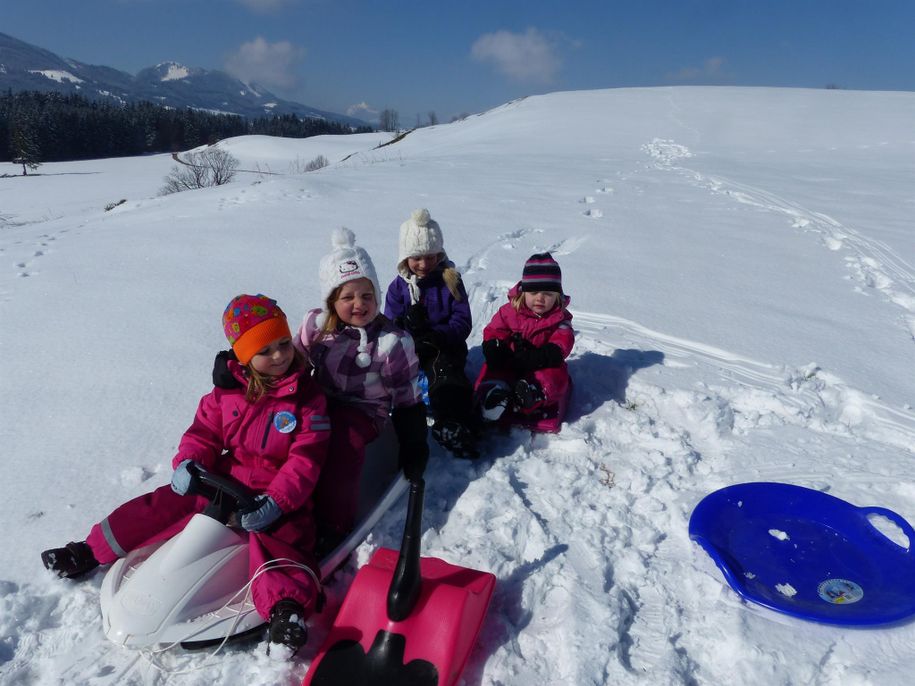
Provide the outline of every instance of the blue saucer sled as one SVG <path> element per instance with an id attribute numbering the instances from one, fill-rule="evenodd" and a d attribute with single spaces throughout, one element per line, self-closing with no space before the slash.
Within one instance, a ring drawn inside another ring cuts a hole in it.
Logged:
<path id="1" fill-rule="evenodd" d="M 915 615 L 915 531 L 905 518 L 883 507 L 859 507 L 822 492 L 788 484 L 761 482 L 733 485 L 707 495 L 695 508 L 689 522 L 690 536 L 711 556 L 732 588 L 746 600 L 801 619 L 830 624 L 868 626 L 896 623 Z M 908 547 L 895 543 L 872 524 L 870 516 L 878 515 L 895 523 L 909 540 Z"/>

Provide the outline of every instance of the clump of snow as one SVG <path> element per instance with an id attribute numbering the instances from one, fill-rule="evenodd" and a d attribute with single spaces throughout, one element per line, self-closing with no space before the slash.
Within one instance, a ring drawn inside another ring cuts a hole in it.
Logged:
<path id="1" fill-rule="evenodd" d="M 871 525 L 890 540 L 902 548 L 908 550 L 912 544 L 909 537 L 901 527 L 894 521 L 881 514 L 875 513 L 869 513 L 867 516 Z"/>
<path id="2" fill-rule="evenodd" d="M 789 583 L 783 583 L 781 584 L 776 584 L 775 587 L 778 592 L 787 597 L 793 597 L 797 592 L 795 588 Z"/>
<path id="3" fill-rule="evenodd" d="M 782 541 L 789 540 L 789 535 L 785 532 L 774 528 L 768 530 L 769 535 L 777 539 Z"/>

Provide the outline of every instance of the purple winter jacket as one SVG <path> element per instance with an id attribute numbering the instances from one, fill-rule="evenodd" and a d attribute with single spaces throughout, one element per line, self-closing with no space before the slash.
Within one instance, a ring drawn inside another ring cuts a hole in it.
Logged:
<path id="1" fill-rule="evenodd" d="M 472 320 L 470 306 L 462 280 L 458 284 L 458 291 L 461 297 L 459 302 L 452 294 L 443 278 L 444 267 L 450 266 L 450 262 L 442 261 L 430 275 L 417 281 L 420 292 L 419 302 L 426 307 L 431 328 L 442 336 L 445 343 L 453 349 L 466 349 L 466 340 L 472 330 Z M 384 314 L 393 321 L 402 316 L 412 304 L 409 285 L 402 275 L 398 275 L 389 285 L 386 294 Z"/>

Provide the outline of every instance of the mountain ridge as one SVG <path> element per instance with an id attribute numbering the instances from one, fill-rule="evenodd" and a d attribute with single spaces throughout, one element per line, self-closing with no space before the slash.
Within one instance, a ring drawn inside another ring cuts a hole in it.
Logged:
<path id="1" fill-rule="evenodd" d="M 310 106 L 280 98 L 258 84 L 243 82 L 222 71 L 185 66 L 169 60 L 143 69 L 135 75 L 104 65 L 90 65 L 71 58 L 64 58 L 44 48 L 27 43 L 0 31 L 0 90 L 54 92 L 69 94 L 79 94 L 92 100 L 123 103 L 147 101 L 178 109 L 189 108 L 236 115 L 248 118 L 291 114 L 303 118 L 323 119 L 354 126 L 367 126 L 368 122 L 341 114 L 320 110 Z"/>

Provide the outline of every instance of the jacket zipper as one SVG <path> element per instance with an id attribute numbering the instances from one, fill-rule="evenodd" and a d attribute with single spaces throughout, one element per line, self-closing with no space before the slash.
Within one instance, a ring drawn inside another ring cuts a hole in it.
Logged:
<path id="1" fill-rule="evenodd" d="M 265 449 L 269 435 L 269 431 L 274 419 L 275 411 L 272 411 L 270 415 L 267 422 L 264 433 L 262 441 L 261 450 Z"/>

